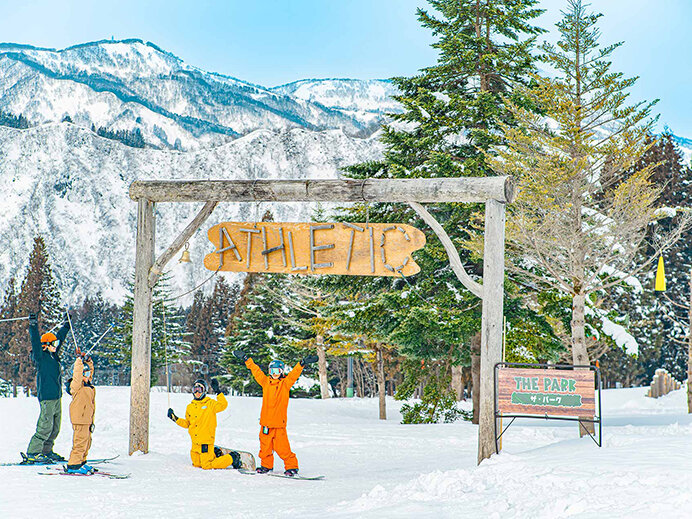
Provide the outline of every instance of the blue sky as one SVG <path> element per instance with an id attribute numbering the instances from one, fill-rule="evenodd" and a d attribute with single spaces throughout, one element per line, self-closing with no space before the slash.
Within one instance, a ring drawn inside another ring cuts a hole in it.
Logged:
<path id="1" fill-rule="evenodd" d="M 136 37 L 151 41 L 181 57 L 190 64 L 266 86 L 273 86 L 299 79 L 328 77 L 381 78 L 411 74 L 435 61 L 430 34 L 420 27 L 415 17 L 416 7 L 428 5 L 422 0 L 123 0 L 116 1 L 72 0 L 0 0 L 0 40 L 59 48 L 83 42 L 114 37 L 118 39 Z M 661 128 L 666 125 L 679 135 L 692 137 L 692 97 L 689 93 L 692 80 L 692 2 L 688 0 L 591 0 L 593 9 L 604 13 L 601 23 L 604 43 L 626 41 L 614 56 L 614 68 L 630 76 L 641 76 L 632 93 L 632 100 L 661 99 L 655 110 L 661 114 Z M 549 10 L 537 23 L 551 30 L 566 2 L 562 0 L 543 0 L 542 5 Z"/>

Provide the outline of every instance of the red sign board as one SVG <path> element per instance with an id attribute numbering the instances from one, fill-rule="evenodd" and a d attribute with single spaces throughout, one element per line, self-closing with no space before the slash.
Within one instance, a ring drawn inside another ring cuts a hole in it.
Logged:
<path id="1" fill-rule="evenodd" d="M 544 415 L 582 417 L 593 417 L 595 413 L 595 384 L 594 371 L 587 369 L 564 370 L 558 369 L 532 369 L 500 367 L 497 374 L 497 388 L 498 410 L 501 414 Z"/>

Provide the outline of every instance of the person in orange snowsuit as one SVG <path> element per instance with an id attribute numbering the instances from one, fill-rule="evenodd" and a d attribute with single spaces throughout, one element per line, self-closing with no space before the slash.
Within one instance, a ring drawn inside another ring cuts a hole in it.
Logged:
<path id="1" fill-rule="evenodd" d="M 284 462 L 286 476 L 295 476 L 298 472 L 298 463 L 296 455 L 292 452 L 288 439 L 286 430 L 287 418 L 287 410 L 290 393 L 290 389 L 300 376 L 305 365 L 316 362 L 319 358 L 313 354 L 298 362 L 288 374 L 284 374 L 285 366 L 281 360 L 273 360 L 269 365 L 269 377 L 262 371 L 247 354 L 240 350 L 236 350 L 232 353 L 239 359 L 244 362 L 263 391 L 263 397 L 260 418 L 260 447 L 259 456 L 261 460 L 261 466 L 257 468 L 257 473 L 265 473 L 273 470 L 275 451 Z"/>
<path id="2" fill-rule="evenodd" d="M 232 465 L 234 469 L 240 467 L 240 458 L 236 453 L 237 458 L 230 454 L 223 455 L 214 445 L 217 422 L 216 414 L 225 410 L 228 404 L 224 394 L 225 390 L 220 390 L 217 379 L 212 379 L 212 391 L 218 394 L 216 400 L 207 395 L 208 388 L 206 380 L 200 379 L 195 381 L 192 388 L 193 400 L 187 407 L 184 419 L 176 416 L 172 408 L 168 408 L 168 417 L 180 427 L 187 428 L 192 441 L 190 453 L 193 466 L 205 469 L 224 469 Z"/>

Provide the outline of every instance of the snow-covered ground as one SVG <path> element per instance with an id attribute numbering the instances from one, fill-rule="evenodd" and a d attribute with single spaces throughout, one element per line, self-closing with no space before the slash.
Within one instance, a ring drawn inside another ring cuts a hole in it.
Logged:
<path id="1" fill-rule="evenodd" d="M 577 428 L 573 423 L 530 420 L 515 423 L 504 436 L 504 452 L 476 467 L 476 427 L 468 423 L 441 425 L 400 425 L 399 402 L 388 401 L 389 421 L 378 421 L 376 399 L 293 400 L 289 407 L 289 437 L 304 474 L 325 474 L 325 481 L 300 481 L 242 475 L 232 470 L 204 471 L 190 466 L 188 433 L 166 419 L 167 393 L 152 392 L 150 453 L 127 457 L 129 388 L 98 387 L 97 392 L 97 422 L 91 457 L 121 455 L 108 469 L 133 474 L 129 480 L 40 476 L 36 467 L 0 467 L 0 518 L 59 517 L 137 518 L 316 517 L 557 518 L 568 517 L 601 518 L 692 517 L 692 418 L 687 414 L 684 389 L 657 400 L 644 398 L 645 388 L 604 391 L 604 447 L 600 449 L 588 438 L 577 439 Z M 33 431 L 39 408 L 36 399 L 0 397 L 0 462 L 18 459 Z M 218 416 L 217 443 L 257 453 L 260 398 L 231 397 L 228 410 Z M 72 441 L 68 413 L 69 396 L 63 399 L 63 427 L 55 450 L 67 456 Z M 190 395 L 172 394 L 171 405 L 179 415 L 183 414 Z"/>

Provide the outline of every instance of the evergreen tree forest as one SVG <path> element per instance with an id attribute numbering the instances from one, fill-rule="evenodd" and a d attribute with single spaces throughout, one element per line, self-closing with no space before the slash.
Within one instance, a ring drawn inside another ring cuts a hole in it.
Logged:
<path id="1" fill-rule="evenodd" d="M 658 133 L 654 102 L 630 100 L 629 91 L 637 79 L 620 74 L 611 61 L 620 43 L 608 44 L 599 30 L 599 16 L 580 0 L 567 0 L 556 45 L 537 43 L 546 30 L 538 26 L 539 0 L 429 0 L 415 13 L 421 26 L 432 35 L 438 59 L 413 76 L 393 78 L 402 112 L 390 114 L 380 136 L 385 151 L 380 161 L 349 165 L 342 173 L 351 179 L 514 176 L 521 190 L 516 203 L 508 206 L 505 293 L 504 360 L 509 362 L 599 364 L 607 387 L 647 385 L 657 368 L 665 368 L 680 381 L 687 379 L 691 338 L 692 276 L 692 230 L 689 210 L 692 173 L 669 130 Z M 283 359 L 288 370 L 307 355 L 317 354 L 319 362 L 306 368 L 291 394 L 311 398 L 380 397 L 380 418 L 387 418 L 386 396 L 401 400 L 404 423 L 435 423 L 478 418 L 481 301 L 459 283 L 440 240 L 410 206 L 400 203 L 359 203 L 314 214 L 314 221 L 410 224 L 426 232 L 427 245 L 413 254 L 422 271 L 412 277 L 301 276 L 250 273 L 239 278 L 216 276 L 186 299 L 172 292 L 169 277 L 162 275 L 154 289 L 151 382 L 183 392 L 198 378 L 217 378 L 236 395 L 261 395 L 262 390 L 232 351 L 243 350 L 264 370 L 272 359 Z M 9 281 L 0 304 L 0 396 L 35 390 L 25 317 L 37 312 L 42 332 L 62 322 L 66 314 L 44 239 L 37 235 L 25 274 Z M 84 352 L 101 339 L 93 351 L 97 384 L 128 385 L 130 377 L 133 290 L 120 305 L 93 294 L 69 309 L 75 338 L 69 335 L 63 353 L 64 369 L 72 363 L 75 344 Z M 438 202 L 426 206 L 451 239 L 469 276 L 482 284 L 483 205 Z M 92 128 L 100 135 L 137 147 L 145 146 L 141 133 Z M 657 258 L 665 261 L 668 291 L 653 291 Z M 2 112 L 0 124 L 27 124 Z"/>

